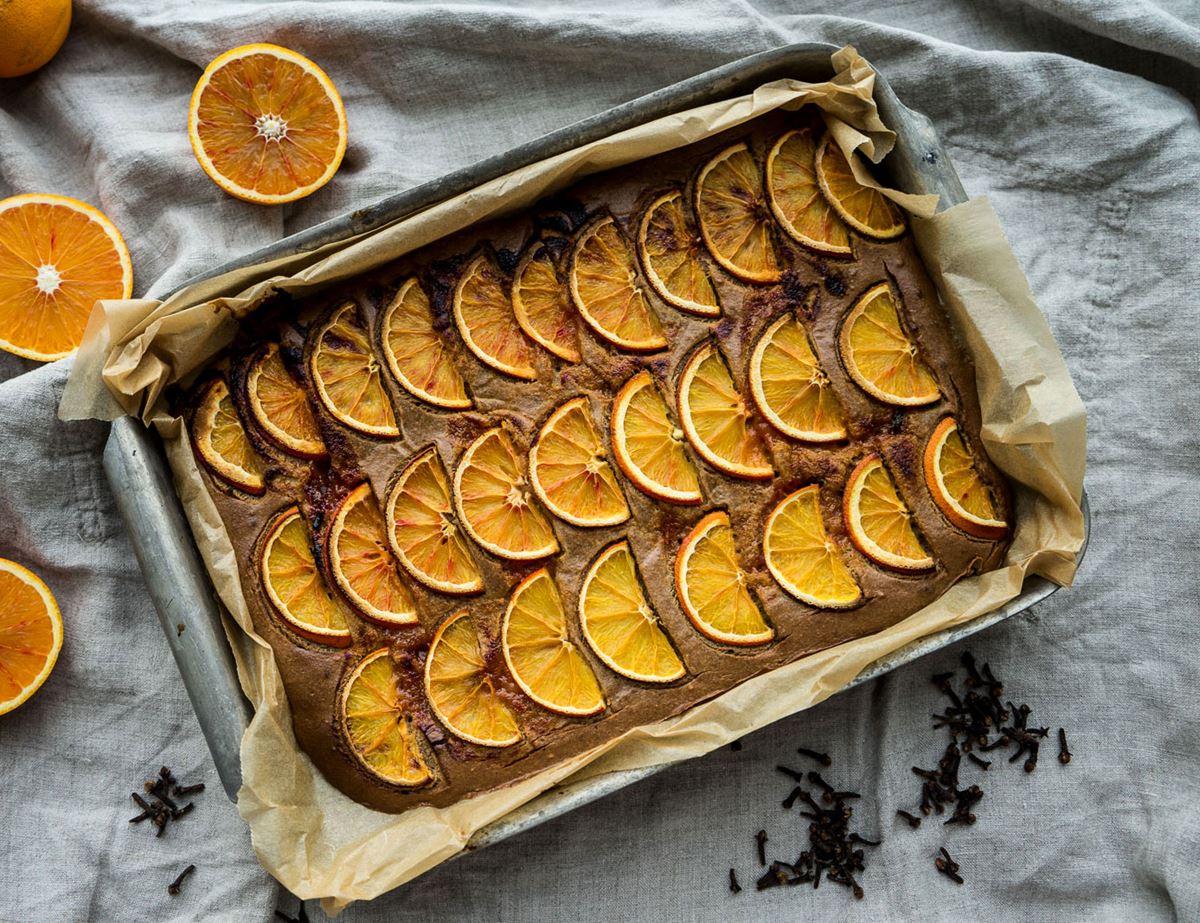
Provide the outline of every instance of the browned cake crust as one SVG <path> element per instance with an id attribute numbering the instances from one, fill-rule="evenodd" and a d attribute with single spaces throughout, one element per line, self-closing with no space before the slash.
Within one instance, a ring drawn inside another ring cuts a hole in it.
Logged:
<path id="1" fill-rule="evenodd" d="M 999 566 L 1008 540 L 980 541 L 952 526 L 934 503 L 922 472 L 922 453 L 932 429 L 947 414 L 955 417 L 1006 517 L 1010 508 L 1004 480 L 987 459 L 979 440 L 980 420 L 972 362 L 955 334 L 908 235 L 885 244 L 854 235 L 855 259 L 823 257 L 777 237 L 786 270 L 779 285 L 744 284 L 712 265 L 724 313 L 715 321 L 693 317 L 653 300 L 667 330 L 668 348 L 646 356 L 619 353 L 583 330 L 583 362 L 569 365 L 538 349 L 536 381 L 523 382 L 492 372 L 470 354 L 454 331 L 450 300 L 457 272 L 479 245 L 493 247 L 507 272 L 528 240 L 548 224 L 572 232 L 599 208 L 609 208 L 632 238 L 646 198 L 671 184 L 688 185 L 707 156 L 740 137 L 748 140 L 760 163 L 771 141 L 798 117 L 778 114 L 696 145 L 589 178 L 540 207 L 473 228 L 399 259 L 381 271 L 301 301 L 279 300 L 255 314 L 221 365 L 244 408 L 244 368 L 258 343 L 277 337 L 298 380 L 305 381 L 305 336 L 331 307 L 353 298 L 376 337 L 379 314 L 403 279 L 419 276 L 477 407 L 449 413 L 428 407 L 388 380 L 403 436 L 385 441 L 359 436 L 323 413 L 320 422 L 332 456 L 328 463 L 304 463 L 278 452 L 248 427 L 268 464 L 267 491 L 259 498 L 234 491 L 206 472 L 204 476 L 232 540 L 255 629 L 271 644 L 284 681 L 299 743 L 332 785 L 369 807 L 394 813 L 421 804 L 442 805 L 523 778 L 637 727 L 676 715 L 749 679 L 819 650 L 887 628 L 923 607 L 961 578 Z M 819 446 L 787 439 L 758 418 L 778 475 L 767 483 L 729 479 L 696 458 L 705 501 L 697 507 L 655 502 L 621 478 L 632 518 L 620 527 L 584 529 L 553 521 L 563 551 L 546 562 L 506 562 L 475 548 L 487 588 L 482 595 L 457 599 L 411 583 L 420 613 L 420 625 L 392 630 L 355 618 L 350 646 L 339 651 L 302 639 L 285 626 L 266 599 L 256 566 L 256 545 L 273 515 L 297 502 L 321 541 L 334 506 L 355 485 L 367 479 L 381 503 L 391 480 L 418 451 L 435 444 L 449 472 L 469 442 L 502 419 L 512 424 L 523 453 L 547 416 L 569 398 L 588 394 L 607 450 L 609 407 L 618 388 L 640 368 L 649 368 L 670 395 L 682 364 L 693 346 L 714 335 L 730 361 L 736 383 L 748 399 L 747 366 L 756 338 L 773 319 L 805 305 L 815 349 L 846 413 L 849 439 Z M 496 637 L 506 601 L 521 577 L 548 565 L 560 588 L 572 636 L 595 670 L 609 707 L 595 718 L 569 718 L 553 714 L 525 697 L 508 673 Z M 648 597 L 686 666 L 687 676 L 664 687 L 627 680 L 600 663 L 581 638 L 575 611 L 581 577 L 600 550 L 627 537 L 639 563 Z M 712 644 L 693 628 L 675 596 L 673 569 L 679 542 L 708 511 L 729 510 L 741 563 L 777 638 L 763 647 L 736 649 Z M 414 790 L 381 783 L 359 766 L 336 719 L 339 685 L 364 655 L 386 645 L 392 649 L 402 684 L 401 693 L 437 764 L 435 782 Z M 431 634 L 447 615 L 466 607 L 486 634 L 489 669 L 522 728 L 523 740 L 502 750 L 469 744 L 447 732 L 426 703 L 420 677 Z M 904 322 L 940 381 L 943 398 L 929 406 L 899 409 L 871 398 L 848 377 L 837 354 L 838 325 L 864 290 L 890 278 L 902 296 Z M 819 610 L 796 601 L 783 592 L 764 566 L 762 540 L 765 518 L 779 501 L 800 486 L 819 483 L 825 524 L 863 590 L 863 603 L 846 611 Z M 856 462 L 872 451 L 882 453 L 936 566 L 914 576 L 880 568 L 854 549 L 845 531 L 841 505 L 845 482 Z"/>

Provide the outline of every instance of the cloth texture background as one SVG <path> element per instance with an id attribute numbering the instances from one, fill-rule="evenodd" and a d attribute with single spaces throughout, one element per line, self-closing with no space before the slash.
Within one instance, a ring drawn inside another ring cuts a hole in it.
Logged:
<path id="1" fill-rule="evenodd" d="M 1194 0 L 899 0 L 843 0 L 835 17 L 783 0 L 731 3 L 443 4 L 76 0 L 73 31 L 54 62 L 31 77 L 0 83 L 0 195 L 54 191 L 96 204 L 125 232 L 141 292 L 159 296 L 196 273 L 291 233 L 728 60 L 800 40 L 853 44 L 888 77 L 902 101 L 932 118 L 971 195 L 990 195 L 1088 406 L 1092 544 L 1074 587 L 966 644 L 1034 708 L 1032 723 L 1067 727 L 1075 759 L 1062 768 L 1050 743 L 1035 774 L 999 765 L 980 780 L 986 791 L 976 826 L 907 830 L 893 814 L 916 803 L 919 786 L 908 767 L 935 763 L 945 742 L 928 717 L 941 703 L 928 675 L 955 666 L 960 645 L 754 734 L 740 749 L 693 760 L 498 846 L 447 864 L 372 904 L 350 906 L 340 920 L 749 920 L 808 915 L 833 919 L 1200 920 L 1200 736 L 1195 691 L 1200 684 L 1200 571 L 1193 529 L 1200 506 L 1200 431 L 1196 379 L 1200 364 L 1200 125 L 1200 4 Z M 297 907 L 256 864 L 246 828 L 224 797 L 99 468 L 105 426 L 55 420 L 66 364 L 43 367 L 0 353 L 0 554 L 30 566 L 55 590 L 67 623 L 63 656 L 44 689 L 0 725 L 0 921 L 263 920 Z M 266 209 L 227 198 L 200 172 L 185 136 L 187 101 L 202 66 L 223 50 L 248 41 L 274 41 L 315 58 L 337 82 L 347 105 L 352 143 L 338 176 L 302 203 Z M 772 855 L 788 859 L 805 846 L 803 826 L 778 807 L 790 784 L 773 766 L 799 763 L 798 743 L 830 751 L 834 784 L 864 793 L 854 812 L 859 829 L 886 841 L 870 854 L 861 903 L 837 886 L 755 892 L 754 831 L 768 830 Z M 162 764 L 207 787 L 194 812 L 153 842 L 127 795 Z M 931 859 L 942 844 L 962 863 L 963 887 L 936 874 Z M 198 870 L 175 898 L 164 887 L 188 862 Z M 732 865 L 748 890 L 731 896 L 725 882 Z"/>

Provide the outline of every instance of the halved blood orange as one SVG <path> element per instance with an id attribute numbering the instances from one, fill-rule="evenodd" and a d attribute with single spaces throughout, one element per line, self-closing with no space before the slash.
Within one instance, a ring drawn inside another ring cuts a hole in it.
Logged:
<path id="1" fill-rule="evenodd" d="M 460 520 L 472 538 L 488 551 L 501 557 L 517 560 L 532 560 L 556 554 L 560 547 L 549 522 L 535 501 L 522 464 L 505 429 L 500 425 L 481 434 L 461 456 L 454 477 L 454 499 Z"/>
<path id="2" fill-rule="evenodd" d="M 924 455 L 924 468 L 926 481 L 934 500 L 946 516 L 955 526 L 973 536 L 985 539 L 1000 539 L 1007 533 L 1007 524 L 1000 516 L 993 496 L 976 469 L 973 456 L 962 436 L 954 418 L 947 417 L 940 421 L 928 440 Z"/>
<path id="3" fill-rule="evenodd" d="M 333 521 L 327 540 L 327 553 L 330 569 L 339 587 L 351 602 L 369 619 L 388 626 L 410 625 L 419 621 L 414 601 L 402 573 L 402 567 L 390 550 L 385 524 L 368 484 L 364 483 L 352 490 L 342 501 L 334 512 Z"/>
<path id="4" fill-rule="evenodd" d="M 225 379 L 217 378 L 205 386 L 197 405 L 192 423 L 192 438 L 198 454 L 210 471 L 228 484 L 253 495 L 262 495 L 266 488 L 264 463 L 255 450 L 239 416 Z"/>
<path id="5" fill-rule="evenodd" d="M 667 346 L 662 325 L 643 289 L 637 270 L 636 254 L 612 214 L 602 214 L 581 232 L 574 245 L 569 265 L 569 286 L 573 302 L 587 324 L 601 337 L 619 349 L 651 353 Z"/>
<path id="6" fill-rule="evenodd" d="M 41 578 L 15 562 L 0 557 L 0 715 L 10 712 L 22 704 L 42 686 L 55 666 L 63 642 L 63 625 L 60 611 L 54 596 Z"/>
<path id="7" fill-rule="evenodd" d="M 796 241 L 819 252 L 842 256 L 852 255 L 850 232 L 846 225 L 822 194 L 816 175 L 815 160 L 818 144 L 811 127 L 786 132 L 777 139 L 767 156 L 766 165 L 767 189 L 772 211 L 785 232 Z"/>
<path id="8" fill-rule="evenodd" d="M 827 533 L 821 513 L 819 486 L 814 484 L 799 489 L 782 500 L 769 515 L 764 531 L 763 552 L 768 569 L 783 589 L 800 601 L 821 608 L 845 608 L 855 605 L 861 598 L 861 591 L 836 544 Z"/>
<path id="9" fill-rule="evenodd" d="M 265 434 L 285 452 L 306 459 L 325 458 L 327 453 L 320 430 L 306 391 L 292 376 L 284 364 L 278 344 L 270 343 L 254 360 L 249 368 L 246 381 L 247 401 L 252 417 Z"/>
<path id="10" fill-rule="evenodd" d="M 645 596 L 637 566 L 627 540 L 621 540 L 603 550 L 588 570 L 581 587 L 578 611 L 584 638 L 597 656 L 614 671 L 628 678 L 649 683 L 669 683 L 685 675 L 686 669 Z"/>
<path id="11" fill-rule="evenodd" d="M 127 299 L 132 293 L 133 273 L 129 254 L 121 234 L 108 218 L 84 202 L 62 196 L 29 194 L 0 199 L 0 350 L 38 361 L 53 361 L 71 354 L 79 347 L 94 303 L 104 299 Z"/>
<path id="12" fill-rule="evenodd" d="M 556 356 L 568 362 L 577 363 L 581 360 L 579 330 L 566 285 L 560 278 L 553 251 L 542 240 L 536 240 L 529 245 L 515 269 L 511 299 L 516 320 L 525 334 Z"/>
<path id="13" fill-rule="evenodd" d="M 504 374 L 523 380 L 533 380 L 538 376 L 533 363 L 533 347 L 517 323 L 505 278 L 494 262 L 486 253 L 480 252 L 467 264 L 456 285 L 453 298 L 453 308 L 456 325 L 467 347 L 484 364 Z"/>
<path id="14" fill-rule="evenodd" d="M 746 576 L 738 561 L 728 513 L 716 511 L 704 516 L 684 540 L 677 553 L 675 569 L 676 591 L 682 607 L 697 630 L 712 641 L 735 646 L 751 646 L 765 644 L 774 639 L 774 630 L 766 621 L 747 585 Z"/>
<path id="15" fill-rule="evenodd" d="M 906 228 L 903 214 L 897 206 L 875 188 L 859 184 L 843 152 L 831 134 L 827 133 L 819 146 L 815 160 L 817 181 L 825 198 L 843 220 L 857 231 L 870 237 L 887 240 L 901 236 Z"/>
<path id="16" fill-rule="evenodd" d="M 814 442 L 835 441 L 846 437 L 844 417 L 836 396 L 811 344 L 808 332 L 796 315 L 788 313 L 774 321 L 760 337 L 752 353 L 749 376 L 752 393 L 759 410 L 782 433 L 793 438 Z"/>
<path id="17" fill-rule="evenodd" d="M 775 474 L 763 439 L 754 427 L 753 419 L 745 401 L 734 385 L 730 370 L 722 354 L 709 340 L 693 351 L 680 374 L 677 397 L 679 418 L 690 443 L 697 453 L 718 470 L 735 477 L 750 479 L 769 479 Z"/>
<path id="18" fill-rule="evenodd" d="M 613 402 L 611 432 L 613 453 L 620 468 L 639 490 L 654 498 L 680 504 L 698 504 L 702 498 L 697 471 L 687 451 L 684 432 L 669 417 L 668 406 L 658 389 L 650 372 L 643 370 L 632 377 L 623 385 Z"/>
<path id="19" fill-rule="evenodd" d="M 659 296 L 674 307 L 703 317 L 715 317 L 721 314 L 720 302 L 701 254 L 704 247 L 701 237 L 691 226 L 685 210 L 685 200 L 682 191 L 672 190 L 658 196 L 645 209 L 639 225 L 638 251 L 646 278 Z"/>
<path id="20" fill-rule="evenodd" d="M 318 327 L 311 347 L 309 364 L 310 378 L 322 406 L 337 420 L 358 432 L 381 438 L 396 438 L 400 433 L 392 406 L 383 383 L 381 368 L 371 348 L 368 334 L 359 320 L 357 308 L 353 302 L 346 302 L 331 313 L 325 323 Z"/>
<path id="21" fill-rule="evenodd" d="M 714 259 L 731 274 L 745 281 L 762 284 L 776 283 L 781 275 L 780 264 L 772 236 L 774 224 L 763 188 L 761 167 L 744 141 L 721 150 L 702 168 L 696 181 L 695 208 L 702 237 Z"/>
<path id="22" fill-rule="evenodd" d="M 613 471 L 606 459 L 601 440 L 592 421 L 587 397 L 576 397 L 555 410 L 540 431 L 530 451 L 529 462 L 530 481 L 538 497 L 554 515 L 573 525 L 584 527 L 614 526 L 629 519 L 629 509 Z"/>
<path id="23" fill-rule="evenodd" d="M 852 541 L 862 553 L 877 563 L 892 569 L 906 572 L 926 570 L 933 567 L 935 563 L 918 536 L 910 509 L 900 496 L 896 485 L 881 456 L 875 452 L 861 460 L 851 474 L 845 489 L 843 504 L 844 519 Z"/>
<path id="24" fill-rule="evenodd" d="M 277 515 L 268 526 L 260 550 L 259 566 L 264 589 L 276 612 L 293 631 L 309 640 L 336 647 L 347 647 L 351 641 L 346 607 L 326 586 L 314 557 L 309 530 L 296 506 L 291 506 Z"/>
<path id="25" fill-rule="evenodd" d="M 416 278 L 410 278 L 402 284 L 385 310 L 381 324 L 381 349 L 390 371 L 402 387 L 416 398 L 441 408 L 458 410 L 470 408 L 472 404 L 461 375 L 455 365 L 440 332 L 435 328 L 433 314 L 427 295 Z"/>
<path id="26" fill-rule="evenodd" d="M 529 575 L 517 586 L 508 602 L 502 628 L 502 650 L 510 671 L 518 684 L 527 695 L 545 708 L 565 715 L 582 716 L 594 715 L 604 710 L 605 701 L 597 679 L 583 654 L 570 639 L 561 598 L 554 581 L 546 569 L 542 568 Z"/>
<path id="27" fill-rule="evenodd" d="M 387 533 L 394 553 L 408 572 L 421 583 L 440 592 L 454 594 L 470 594 L 483 590 L 483 580 L 469 547 L 452 514 L 452 501 L 447 477 L 436 448 L 431 446 L 408 464 L 390 488 L 386 504 Z"/>
<path id="28" fill-rule="evenodd" d="M 903 406 L 918 406 L 935 402 L 941 397 L 937 382 L 932 372 L 919 356 L 917 347 L 905 329 L 898 312 L 898 297 L 888 282 L 881 282 L 871 288 L 860 297 L 843 322 L 839 339 L 840 353 L 847 372 L 862 389 L 883 402 Z"/>
<path id="29" fill-rule="evenodd" d="M 487 747 L 507 747 L 519 742 L 521 735 L 515 716 L 499 694 L 485 656 L 474 617 L 465 609 L 446 618 L 434 634 L 427 654 L 425 668 L 425 691 L 435 715 L 450 732 L 464 740 Z"/>
<path id="30" fill-rule="evenodd" d="M 433 760 L 424 736 L 406 711 L 398 692 L 395 666 L 389 649 L 383 648 L 367 655 L 356 667 L 344 684 L 340 702 L 340 723 L 346 739 L 356 758 L 366 771 L 387 782 L 404 787 L 416 787 L 431 781 L 434 775 L 430 767 Z"/>
<path id="31" fill-rule="evenodd" d="M 343 160 L 348 138 L 345 111 L 339 94 L 326 73 L 307 57 L 277 45 L 261 43 L 239 46 L 220 55 L 207 66 L 192 94 L 187 127 L 194 154 L 207 175 L 223 190 L 246 201 L 261 204 L 275 204 L 293 201 L 311 194 L 330 180 Z"/>

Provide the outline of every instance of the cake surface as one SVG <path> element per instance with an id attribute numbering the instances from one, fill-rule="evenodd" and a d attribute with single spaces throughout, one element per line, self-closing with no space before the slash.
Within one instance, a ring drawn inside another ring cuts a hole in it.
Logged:
<path id="1" fill-rule="evenodd" d="M 359 802 L 385 812 L 451 802 L 528 776 L 636 728 L 685 711 L 745 681 L 819 650 L 880 631 L 930 603 L 960 578 L 1000 565 L 1012 520 L 1006 483 L 983 452 L 973 366 L 951 327 L 898 211 L 855 183 L 840 152 L 823 143 L 820 120 L 803 111 L 772 115 L 683 149 L 588 178 L 537 207 L 457 233 L 366 276 L 300 301 L 276 297 L 247 320 L 237 341 L 182 402 L 207 485 L 228 530 L 255 628 L 275 651 L 300 745 L 332 784 Z M 665 441 L 652 442 L 665 412 Z"/>

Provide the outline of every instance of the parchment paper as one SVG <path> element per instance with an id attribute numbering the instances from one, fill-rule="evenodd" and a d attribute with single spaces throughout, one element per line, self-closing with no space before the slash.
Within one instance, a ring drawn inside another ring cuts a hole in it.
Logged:
<path id="1" fill-rule="evenodd" d="M 438 809 L 424 806 L 396 816 L 367 810 L 328 785 L 298 748 L 273 651 L 253 632 L 228 536 L 200 476 L 181 421 L 168 412 L 162 395 L 169 385 L 186 381 L 231 341 L 240 318 L 273 290 L 301 293 L 366 271 L 470 224 L 527 206 L 584 175 L 678 148 L 777 108 L 820 105 L 839 144 L 880 161 L 891 149 L 894 136 L 881 122 L 872 99 L 875 72 L 851 47 L 833 54 L 835 77 L 825 84 L 773 81 L 751 94 L 658 120 L 500 178 L 408 219 L 321 251 L 229 273 L 183 290 L 166 301 L 98 302 L 59 412 L 66 419 L 134 413 L 158 430 L 165 444 L 180 497 L 214 585 L 235 623 L 226 625 L 244 689 L 257 712 L 241 744 L 244 784 L 238 798 L 260 862 L 290 890 L 303 898 L 322 897 L 328 913 L 396 887 L 458 852 L 473 833 L 573 773 L 578 778 L 694 757 L 830 696 L 875 660 L 914 640 L 993 610 L 1018 594 L 1027 573 L 1069 584 L 1084 531 L 1080 507 L 1086 444 L 1085 413 L 1059 352 L 988 202 L 977 199 L 934 216 L 935 198 L 887 192 L 913 215 L 912 230 L 930 273 L 976 362 L 984 441 L 993 460 L 1016 484 L 1016 531 L 1003 568 L 960 582 L 934 603 L 885 631 L 816 654 L 751 680 L 674 718 L 641 728 L 517 784 Z"/>

